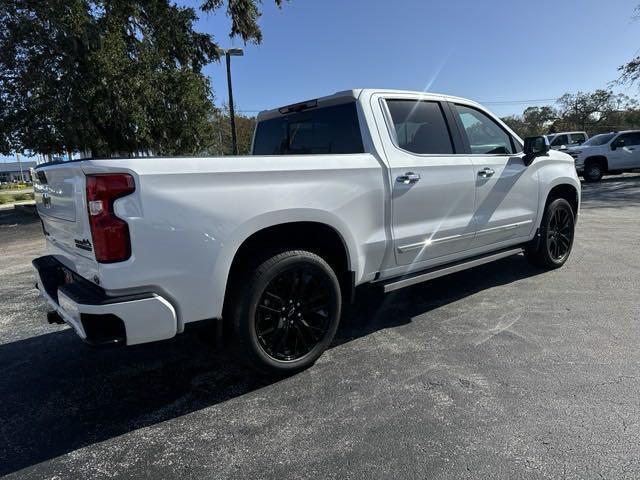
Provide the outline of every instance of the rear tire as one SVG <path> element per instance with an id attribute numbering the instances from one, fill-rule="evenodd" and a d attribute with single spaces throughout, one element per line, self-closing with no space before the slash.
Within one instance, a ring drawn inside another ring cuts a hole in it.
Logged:
<path id="1" fill-rule="evenodd" d="M 525 255 L 531 263 L 541 268 L 554 269 L 561 267 L 567 260 L 572 250 L 575 228 L 575 215 L 571 206 L 565 198 L 559 198 L 552 201 L 546 206 L 541 225 L 539 238 L 525 249 Z"/>
<path id="2" fill-rule="evenodd" d="M 600 181 L 605 173 L 603 165 L 600 161 L 591 161 L 585 165 L 583 173 L 583 177 L 585 181 L 590 183 Z"/>
<path id="3" fill-rule="evenodd" d="M 310 251 L 292 250 L 271 255 L 246 267 L 236 284 L 232 309 L 234 330 L 239 343 L 241 357 L 253 368 L 268 375 L 287 375 L 307 368 L 315 362 L 329 346 L 334 337 L 341 315 L 341 292 L 339 282 L 334 271 L 324 259 Z"/>

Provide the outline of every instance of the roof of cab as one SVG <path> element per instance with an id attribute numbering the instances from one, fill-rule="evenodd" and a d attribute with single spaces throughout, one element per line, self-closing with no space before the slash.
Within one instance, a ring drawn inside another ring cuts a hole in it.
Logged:
<path id="1" fill-rule="evenodd" d="M 395 95 L 399 94 L 422 95 L 426 97 L 437 98 L 441 100 L 448 101 L 463 102 L 469 104 L 481 106 L 478 103 L 464 98 L 436 93 L 404 90 L 388 89 L 380 89 L 366 88 L 364 89 L 355 89 L 340 91 L 330 95 L 300 102 L 277 108 L 262 111 L 257 115 L 257 120 L 260 121 L 278 117 L 284 114 L 281 110 L 288 107 L 309 102 L 317 102 L 317 106 L 326 106 L 335 105 L 348 102 L 357 99 L 362 95 L 375 93 Z"/>

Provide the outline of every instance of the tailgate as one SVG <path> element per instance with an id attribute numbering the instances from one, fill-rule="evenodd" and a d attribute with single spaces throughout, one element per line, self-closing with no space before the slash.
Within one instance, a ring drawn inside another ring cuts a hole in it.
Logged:
<path id="1" fill-rule="evenodd" d="M 72 258 L 78 256 L 88 259 L 95 260 L 92 247 L 91 236 L 86 203 L 85 182 L 85 176 L 78 161 L 46 166 L 36 169 L 37 174 L 34 183 L 35 198 L 38 212 L 42 221 L 47 239 L 61 249 Z"/>

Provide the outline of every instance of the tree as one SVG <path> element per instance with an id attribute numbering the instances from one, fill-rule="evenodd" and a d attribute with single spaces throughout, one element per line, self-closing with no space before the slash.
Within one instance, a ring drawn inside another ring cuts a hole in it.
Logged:
<path id="1" fill-rule="evenodd" d="M 522 136 L 531 136 L 566 131 L 586 131 L 591 134 L 596 134 L 616 130 L 636 128 L 640 126 L 640 112 L 637 100 L 622 94 L 615 94 L 609 90 L 597 90 L 593 92 L 580 92 L 573 94 L 568 93 L 559 98 L 557 102 L 558 108 L 550 106 L 526 108 L 521 116 L 511 116 L 503 119 L 512 129 Z"/>
<path id="2" fill-rule="evenodd" d="M 194 9 L 176 6 L 169 0 L 0 0 L 0 153 L 27 150 L 48 154 L 82 151 L 89 151 L 95 156 L 152 151 L 157 154 L 198 153 L 208 150 L 216 134 L 212 125 L 218 112 L 213 103 L 210 82 L 201 72 L 204 65 L 219 59 L 219 50 L 210 35 L 194 31 L 193 25 L 197 17 Z M 260 42 L 258 0 L 229 0 L 227 10 L 232 23 L 231 35 L 253 42 Z M 214 11 L 226 3 L 222 0 L 207 0 L 201 5 L 204 11 Z"/>
<path id="3" fill-rule="evenodd" d="M 636 83 L 640 78 L 640 55 L 636 55 L 632 60 L 618 68 L 620 75 L 619 82 L 626 83 Z M 640 16 L 640 4 L 635 9 L 635 13 L 634 18 L 637 20 Z"/>
<path id="4" fill-rule="evenodd" d="M 206 152 L 212 155 L 232 155 L 231 132 L 229 112 L 228 105 L 224 105 L 221 109 L 216 112 L 213 122 L 213 126 L 215 133 L 211 147 Z M 238 154 L 245 155 L 250 153 L 253 136 L 256 120 L 254 117 L 247 117 L 236 112 L 235 118 L 238 147 Z"/>

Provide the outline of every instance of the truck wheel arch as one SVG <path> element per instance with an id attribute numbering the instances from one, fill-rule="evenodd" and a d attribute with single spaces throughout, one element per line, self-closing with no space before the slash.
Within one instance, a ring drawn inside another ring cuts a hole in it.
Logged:
<path id="1" fill-rule="evenodd" d="M 558 198 L 563 198 L 567 200 L 571 206 L 574 212 L 574 215 L 577 215 L 579 206 L 579 200 L 578 191 L 575 186 L 568 183 L 561 183 L 551 188 L 547 195 L 545 202 L 545 208 L 549 203 Z"/>
<path id="2" fill-rule="evenodd" d="M 238 274 L 246 267 L 259 259 L 261 255 L 278 250 L 289 249 L 306 249 L 321 256 L 334 268 L 340 281 L 344 296 L 348 298 L 352 297 L 355 284 L 355 272 L 357 268 L 354 262 L 353 249 L 349 249 L 349 241 L 333 226 L 323 222 L 311 221 L 292 221 L 265 226 L 244 237 L 235 250 L 226 270 L 226 285 L 224 289 L 224 304 L 226 304 Z"/>

